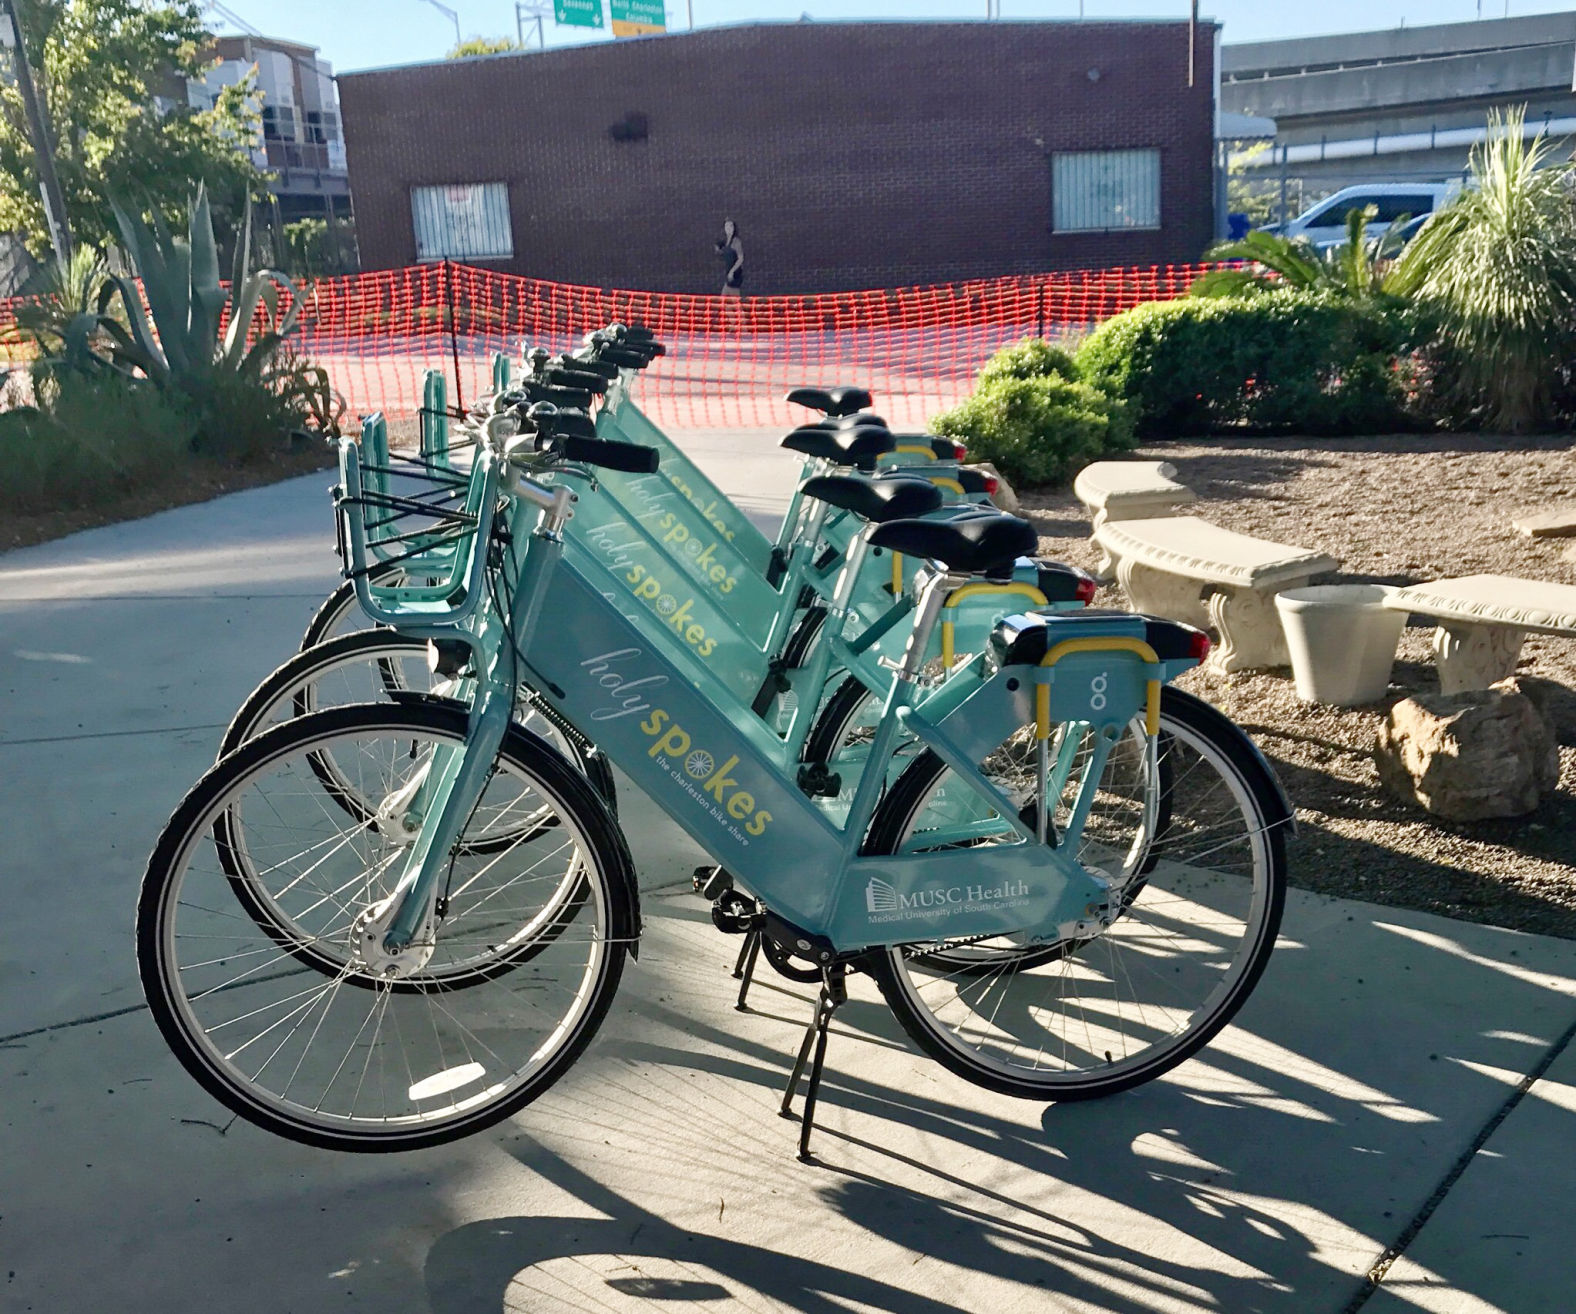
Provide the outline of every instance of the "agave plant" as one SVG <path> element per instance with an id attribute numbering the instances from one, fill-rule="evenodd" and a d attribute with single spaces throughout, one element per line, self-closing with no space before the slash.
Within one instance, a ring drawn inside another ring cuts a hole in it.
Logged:
<path id="1" fill-rule="evenodd" d="M 1399 293 L 1413 295 L 1438 312 L 1444 360 L 1436 374 L 1458 417 L 1512 433 L 1551 424 L 1561 375 L 1576 346 L 1576 220 L 1572 192 L 1576 171 L 1569 160 L 1552 161 L 1552 146 L 1541 131 L 1528 140 L 1520 110 L 1489 116 L 1489 138 L 1472 149 L 1470 183 L 1452 204 L 1433 215 L 1411 242 L 1386 284 Z"/>
<path id="2" fill-rule="evenodd" d="M 1397 235 L 1409 216 L 1402 216 L 1377 237 L 1369 237 L 1367 229 L 1378 210 L 1372 205 L 1347 212 L 1347 242 L 1323 252 L 1304 239 L 1261 231 L 1250 232 L 1241 239 L 1219 244 L 1206 252 L 1205 260 L 1246 262 L 1238 267 L 1213 270 L 1197 278 L 1188 290 L 1191 296 L 1241 296 L 1276 287 L 1328 292 L 1340 296 L 1370 297 L 1388 289 L 1382 273 L 1385 263 L 1398 247 Z"/>
<path id="3" fill-rule="evenodd" d="M 26 284 L 14 313 L 16 337 L 31 346 L 40 357 L 34 373 L 46 375 L 64 369 L 88 373 L 105 368 L 107 362 L 97 353 L 106 338 L 98 300 L 109 275 L 102 255 L 85 245 L 77 246 L 64 261 L 56 260 L 42 267 Z"/>
<path id="4" fill-rule="evenodd" d="M 142 281 L 142 293 L 126 278 L 110 274 L 110 283 L 125 309 L 124 325 L 108 319 L 103 326 L 113 340 L 116 362 L 139 371 L 160 388 L 177 389 L 199 400 L 215 386 L 241 380 L 266 383 L 275 357 L 296 322 L 300 305 L 295 285 L 284 275 L 269 269 L 251 270 L 251 219 L 249 205 L 237 241 L 229 288 L 221 282 L 210 208 L 205 188 L 200 185 L 190 206 L 186 236 L 173 236 L 155 211 L 150 225 L 115 202 L 113 209 L 126 251 Z M 264 313 L 263 329 L 253 338 L 249 335 L 260 307 Z M 289 293 L 289 304 L 281 314 L 280 285 Z"/>

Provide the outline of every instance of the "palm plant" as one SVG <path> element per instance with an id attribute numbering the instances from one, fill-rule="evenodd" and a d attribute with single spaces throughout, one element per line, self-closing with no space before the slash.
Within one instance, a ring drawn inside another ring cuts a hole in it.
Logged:
<path id="1" fill-rule="evenodd" d="M 1331 293 L 1338 296 L 1371 297 L 1389 288 L 1381 272 L 1396 244 L 1395 235 L 1406 221 L 1404 215 L 1378 237 L 1370 238 L 1366 228 L 1378 212 L 1372 205 L 1347 212 L 1347 241 L 1329 251 L 1320 251 L 1306 240 L 1263 231 L 1253 231 L 1239 239 L 1218 244 L 1206 253 L 1205 260 L 1245 262 L 1239 266 L 1209 271 L 1189 286 L 1190 296 L 1240 296 L 1274 288 L 1290 288 Z"/>
<path id="2" fill-rule="evenodd" d="M 1490 115 L 1488 139 L 1472 149 L 1470 184 L 1451 205 L 1436 213 L 1416 235 L 1387 281 L 1396 292 L 1414 296 L 1439 312 L 1442 355 L 1438 385 L 1459 416 L 1495 430 L 1515 432 L 1548 425 L 1553 419 L 1561 372 L 1576 345 L 1576 216 L 1572 200 L 1573 166 L 1569 160 L 1551 163 L 1552 146 L 1541 131 L 1529 141 L 1524 132 L 1523 111 Z"/>

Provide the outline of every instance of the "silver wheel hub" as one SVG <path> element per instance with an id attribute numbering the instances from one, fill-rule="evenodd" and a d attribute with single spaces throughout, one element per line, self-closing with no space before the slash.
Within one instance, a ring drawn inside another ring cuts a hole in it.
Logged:
<path id="1" fill-rule="evenodd" d="M 413 976 L 426 966 L 435 951 L 435 940 L 431 933 L 419 935 L 403 948 L 392 949 L 386 944 L 387 929 L 384 923 L 390 908 L 389 901 L 385 900 L 362 911 L 353 922 L 350 933 L 351 948 L 354 958 L 370 976 L 393 980 Z"/>

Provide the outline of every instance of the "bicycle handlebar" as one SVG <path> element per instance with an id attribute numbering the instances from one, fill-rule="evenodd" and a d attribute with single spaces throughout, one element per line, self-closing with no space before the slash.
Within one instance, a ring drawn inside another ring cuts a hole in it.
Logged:
<path id="1" fill-rule="evenodd" d="M 595 466 L 637 474 L 655 473 L 659 464 L 659 453 L 656 449 L 637 444 L 597 438 L 570 436 L 563 440 L 561 450 L 566 459 Z"/>

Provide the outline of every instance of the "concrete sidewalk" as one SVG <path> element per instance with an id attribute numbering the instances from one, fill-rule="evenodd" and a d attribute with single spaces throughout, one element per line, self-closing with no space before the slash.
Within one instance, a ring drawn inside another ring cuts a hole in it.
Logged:
<path id="1" fill-rule="evenodd" d="M 290 651 L 336 575 L 323 475 L 0 556 L 0 769 L 8 812 L 0 875 L 9 916 L 0 973 L 0 1311 L 464 1311 L 670 1308 L 973 1311 L 1568 1311 L 1576 1279 L 1568 1219 L 1576 1209 L 1576 1046 L 1576 944 L 1294 893 L 1274 962 L 1235 1026 L 1173 1075 L 1110 1102 L 1044 1107 L 982 1092 L 916 1055 L 865 981 L 835 1026 L 815 1167 L 794 1160 L 795 1125 L 776 1118 L 775 1103 L 812 1002 L 808 989 L 762 977 L 749 1014 L 732 1010 L 732 941 L 719 935 L 685 885 L 699 853 L 625 782 L 625 823 L 641 868 L 649 935 L 596 1045 L 555 1090 L 506 1125 L 458 1145 L 390 1159 L 316 1153 L 231 1122 L 164 1051 L 135 986 L 130 914 L 144 859 L 172 806 L 208 764 L 221 727 L 250 687 Z M 701 435 L 694 449 L 766 517 L 792 475 L 763 439 Z"/>

